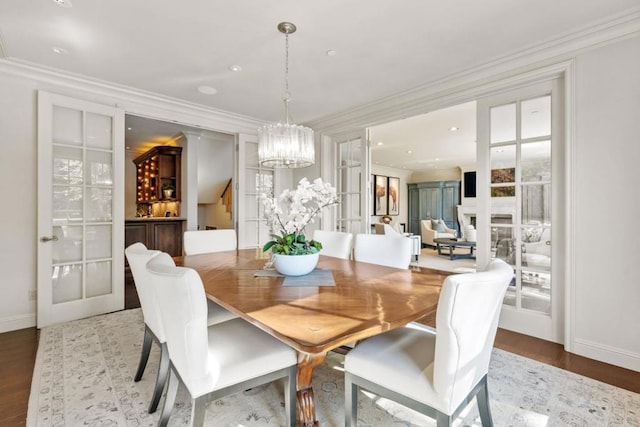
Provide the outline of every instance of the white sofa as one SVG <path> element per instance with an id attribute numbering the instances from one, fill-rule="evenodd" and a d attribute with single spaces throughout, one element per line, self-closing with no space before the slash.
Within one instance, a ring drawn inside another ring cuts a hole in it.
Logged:
<path id="1" fill-rule="evenodd" d="M 433 239 L 440 238 L 457 238 L 456 230 L 447 227 L 442 220 L 434 220 L 428 219 L 426 220 L 421 220 L 421 231 L 422 243 L 433 247 L 437 246 Z M 432 221 L 437 221 L 441 223 L 445 232 L 440 231 L 436 231 L 432 226 Z"/>

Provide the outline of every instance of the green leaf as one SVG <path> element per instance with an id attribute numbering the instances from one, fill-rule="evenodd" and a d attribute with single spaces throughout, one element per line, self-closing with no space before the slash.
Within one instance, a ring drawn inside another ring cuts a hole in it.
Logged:
<path id="1" fill-rule="evenodd" d="M 267 251 L 277 243 L 276 241 L 268 241 L 263 247 L 263 252 L 265 252 Z"/>

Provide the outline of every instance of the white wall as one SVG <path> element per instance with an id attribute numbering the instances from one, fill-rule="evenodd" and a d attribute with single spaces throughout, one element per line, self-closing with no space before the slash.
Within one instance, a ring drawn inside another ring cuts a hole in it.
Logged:
<path id="1" fill-rule="evenodd" d="M 640 277 L 637 272 L 640 262 L 640 250 L 637 230 L 640 217 L 640 193 L 637 187 L 640 180 L 640 36 L 579 55 L 575 64 L 575 143 L 573 155 L 574 221 L 575 288 L 573 342 L 575 352 L 587 356 L 640 371 Z"/>
<path id="2" fill-rule="evenodd" d="M 0 77 L 0 148 L 0 190 L 6 202 L 5 207 L 0 215 L 0 243 L 2 247 L 0 254 L 1 287 L 0 310 L 0 332 L 28 327 L 35 325 L 35 300 L 29 300 L 29 291 L 36 291 L 36 270 L 35 265 L 37 240 L 36 227 L 37 210 L 36 201 L 37 163 L 36 140 L 36 83 L 13 77 Z"/>
<path id="3" fill-rule="evenodd" d="M 225 211 L 220 198 L 228 182 L 232 178 L 234 166 L 233 162 L 234 138 L 230 135 L 220 135 L 215 137 L 206 135 L 202 135 L 199 140 L 198 147 L 197 172 L 198 186 L 198 226 L 204 229 L 207 225 L 221 229 L 226 228 L 233 228 L 231 214 Z"/>
<path id="4" fill-rule="evenodd" d="M 409 179 L 409 183 L 429 182 L 436 181 L 442 181 L 453 180 L 458 181 L 462 180 L 462 176 L 461 169 L 458 167 L 454 168 L 444 169 L 437 169 L 414 172 L 411 175 Z"/>

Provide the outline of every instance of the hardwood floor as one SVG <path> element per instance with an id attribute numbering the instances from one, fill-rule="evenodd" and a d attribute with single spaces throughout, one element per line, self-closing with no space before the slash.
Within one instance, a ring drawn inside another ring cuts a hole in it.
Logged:
<path id="1" fill-rule="evenodd" d="M 0 427 L 22 426 L 26 424 L 27 407 L 39 333 L 34 327 L 0 334 Z M 495 347 L 555 366 L 610 384 L 635 392 L 640 394 L 640 372 L 632 371 L 565 352 L 560 345 L 505 330 L 499 329 L 496 339 Z M 127 286 L 125 290 L 125 308 L 139 307 L 138 297 L 133 286 Z M 424 320 L 428 324 L 434 324 L 433 316 Z"/>

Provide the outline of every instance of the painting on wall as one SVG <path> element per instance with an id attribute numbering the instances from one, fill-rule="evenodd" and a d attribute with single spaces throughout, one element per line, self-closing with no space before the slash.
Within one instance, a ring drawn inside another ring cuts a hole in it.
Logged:
<path id="1" fill-rule="evenodd" d="M 501 169 L 495 169 L 491 170 L 491 184 L 515 183 L 515 168 L 503 168 Z M 492 186 L 491 191 L 491 197 L 515 197 L 515 186 L 510 186 Z"/>
<path id="2" fill-rule="evenodd" d="M 388 208 L 388 215 L 399 215 L 399 194 L 400 178 L 394 177 L 388 177 L 388 200 L 387 204 Z"/>
<path id="3" fill-rule="evenodd" d="M 374 206 L 373 215 L 383 215 L 387 214 L 387 204 L 388 182 L 387 177 L 379 175 L 374 175 Z"/>

